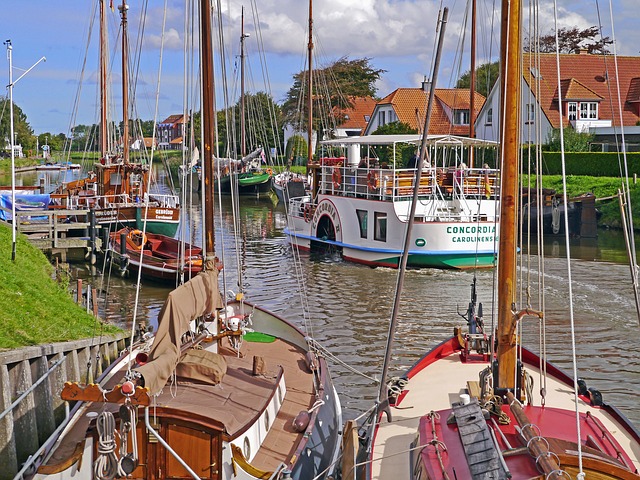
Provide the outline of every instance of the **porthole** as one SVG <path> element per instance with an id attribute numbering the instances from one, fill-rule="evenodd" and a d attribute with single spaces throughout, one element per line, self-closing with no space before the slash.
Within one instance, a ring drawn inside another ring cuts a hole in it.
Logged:
<path id="1" fill-rule="evenodd" d="M 269 412 L 267 411 L 265 411 L 264 418 L 264 422 L 266 431 L 268 431 L 270 427 L 270 423 Z"/>
<path id="2" fill-rule="evenodd" d="M 282 384 L 280 384 L 277 389 L 278 395 L 279 403 L 282 404 L 284 400 L 284 389 Z"/>
<path id="3" fill-rule="evenodd" d="M 245 459 L 250 460 L 251 453 L 251 449 L 250 442 L 248 437 L 245 437 L 243 444 L 243 453 L 245 457 Z"/>

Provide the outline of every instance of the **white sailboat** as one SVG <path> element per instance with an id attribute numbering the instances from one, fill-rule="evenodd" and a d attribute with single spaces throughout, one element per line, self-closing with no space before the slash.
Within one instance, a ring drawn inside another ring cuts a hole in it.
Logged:
<path id="1" fill-rule="evenodd" d="M 62 399 L 76 402 L 72 415 L 59 436 L 51 441 L 36 469 L 35 479 L 109 479 L 122 477 L 147 480 L 185 478 L 217 480 L 282 478 L 297 479 L 323 478 L 332 474 L 341 441 L 341 407 L 324 359 L 316 351 L 313 341 L 298 328 L 281 317 L 247 301 L 241 293 L 231 302 L 223 302 L 219 292 L 218 272 L 222 268 L 215 255 L 214 228 L 214 127 L 212 32 L 209 0 L 200 1 L 201 63 L 203 93 L 202 111 L 205 224 L 205 271 L 170 293 L 158 317 L 158 331 L 137 340 L 94 384 L 67 383 L 62 393 Z"/>
<path id="2" fill-rule="evenodd" d="M 402 376 L 389 381 L 387 376 L 399 299 L 396 295 L 378 401 L 369 420 L 361 427 L 358 466 L 342 472 L 345 478 L 383 479 L 562 479 L 640 479 L 640 432 L 620 411 L 606 401 L 605 393 L 579 379 L 576 365 L 569 376 L 548 362 L 544 344 L 546 315 L 543 298 L 518 294 L 517 257 L 518 158 L 520 154 L 519 105 L 521 35 L 521 5 L 519 1 L 504 0 L 502 4 L 502 85 L 503 98 L 502 177 L 497 292 L 497 328 L 493 329 L 476 303 L 475 282 L 466 316 L 469 328 L 456 330 L 452 337 L 433 347 Z M 528 349 L 522 343 L 524 325 L 539 326 L 540 345 Z M 566 345 L 567 350 L 575 350 L 575 331 L 572 345 Z M 402 274 L 398 282 L 398 292 L 402 286 Z M 350 431 L 349 438 L 355 436 L 356 429 Z"/>

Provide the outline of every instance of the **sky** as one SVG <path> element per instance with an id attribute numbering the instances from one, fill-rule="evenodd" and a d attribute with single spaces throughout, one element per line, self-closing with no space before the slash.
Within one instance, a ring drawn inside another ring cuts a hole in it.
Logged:
<path id="1" fill-rule="evenodd" d="M 13 80 L 43 57 L 47 57 L 13 86 L 13 101 L 21 107 L 35 133 L 68 133 L 72 125 L 97 123 L 97 0 L 1 0 L 0 40 L 12 40 Z M 344 56 L 350 59 L 368 57 L 372 68 L 385 70 L 376 85 L 378 97 L 383 97 L 399 87 L 418 87 L 425 76 L 430 77 L 436 34 L 436 22 L 442 4 L 450 9 L 438 82 L 439 88 L 453 87 L 457 78 L 469 68 L 468 44 L 469 36 L 466 19 L 467 1 L 399 0 L 316 0 L 313 5 L 314 63 L 323 67 Z M 242 6 L 245 12 L 247 91 L 266 91 L 280 104 L 293 82 L 292 76 L 305 68 L 308 30 L 308 2 L 301 0 L 220 0 L 220 10 L 215 13 L 222 20 L 225 43 L 229 97 L 235 102 L 238 90 L 233 79 L 237 77 Z M 129 0 L 129 32 L 132 49 L 142 39 L 136 76 L 135 116 L 145 120 L 162 120 L 172 114 L 181 113 L 189 93 L 185 94 L 185 71 L 192 72 L 197 68 L 185 62 L 185 0 L 149 0 L 142 16 L 143 0 Z M 601 24 L 605 36 L 613 37 L 610 14 L 612 10 L 617 54 L 640 55 L 640 14 L 636 0 L 587 1 L 583 0 L 558 0 L 558 27 L 588 27 Z M 477 0 L 477 63 L 497 59 L 499 31 L 499 0 Z M 121 120 L 120 68 L 119 60 L 113 60 L 111 118 Z M 554 23 L 554 2 L 540 0 L 537 10 L 542 33 L 551 33 Z M 111 48 L 117 43 L 117 29 L 120 19 L 117 6 L 122 0 L 113 0 L 116 8 L 108 13 Z M 0 79 L 6 87 L 9 83 L 9 61 L 6 57 L 0 63 Z M 141 18 L 145 18 L 144 35 L 140 36 Z M 525 18 L 530 8 L 525 1 Z M 462 55 L 460 45 L 466 45 Z"/>

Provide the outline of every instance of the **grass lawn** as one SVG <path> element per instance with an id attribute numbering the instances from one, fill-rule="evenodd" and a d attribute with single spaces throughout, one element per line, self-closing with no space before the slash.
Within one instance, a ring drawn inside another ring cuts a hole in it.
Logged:
<path id="1" fill-rule="evenodd" d="M 58 342 L 91 337 L 106 333 L 115 333 L 121 331 L 117 327 L 100 322 L 73 301 L 66 284 L 55 282 L 55 269 L 41 251 L 29 244 L 25 237 L 18 235 L 15 262 L 11 260 L 12 240 L 12 232 L 9 226 L 0 223 L 0 349 L 11 349 L 26 346 Z"/>

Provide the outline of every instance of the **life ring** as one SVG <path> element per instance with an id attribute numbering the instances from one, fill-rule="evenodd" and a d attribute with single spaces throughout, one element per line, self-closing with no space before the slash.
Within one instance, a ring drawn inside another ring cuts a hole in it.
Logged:
<path id="1" fill-rule="evenodd" d="M 378 189 L 379 187 L 379 177 L 377 172 L 373 171 L 372 171 L 368 173 L 367 178 L 367 185 L 369 190 L 374 191 Z"/>
<path id="2" fill-rule="evenodd" d="M 131 230 L 127 235 L 126 241 L 129 246 L 136 250 L 141 250 L 147 242 L 147 237 L 145 233 L 140 230 Z"/>
<path id="3" fill-rule="evenodd" d="M 304 206 L 303 212 L 304 220 L 308 223 L 310 222 L 312 218 L 314 213 L 314 209 L 310 203 L 306 203 Z"/>
<path id="4" fill-rule="evenodd" d="M 342 179 L 342 177 L 341 168 L 337 166 L 333 168 L 332 176 L 332 180 L 333 186 L 335 189 L 339 189 L 341 185 Z"/>
<path id="5" fill-rule="evenodd" d="M 186 264 L 192 267 L 201 267 L 202 265 L 202 258 L 200 257 L 189 257 L 186 262 Z"/>
<path id="6" fill-rule="evenodd" d="M 271 168 L 267 168 L 266 171 L 267 174 L 272 175 L 273 172 Z"/>

